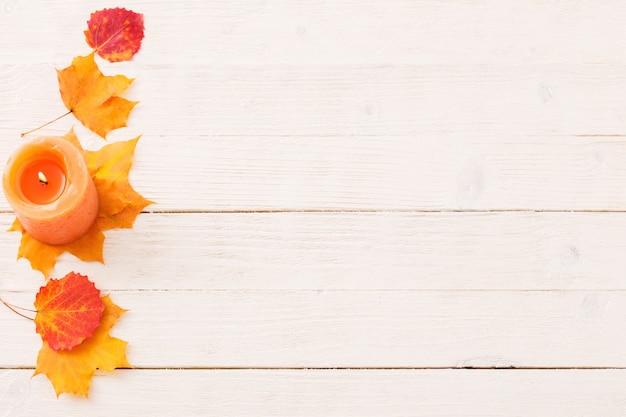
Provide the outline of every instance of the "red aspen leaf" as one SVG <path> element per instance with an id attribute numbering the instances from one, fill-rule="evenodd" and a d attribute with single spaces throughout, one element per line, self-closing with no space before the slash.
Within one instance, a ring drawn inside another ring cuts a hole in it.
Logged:
<path id="1" fill-rule="evenodd" d="M 52 350 L 68 350 L 81 343 L 86 339 L 92 336 L 95 330 L 100 324 L 100 320 L 105 307 L 100 297 L 100 292 L 86 276 L 72 272 L 60 279 L 50 279 L 46 285 L 40 288 L 34 304 L 37 312 L 35 318 L 36 331 Z"/>
<path id="2" fill-rule="evenodd" d="M 41 271 L 45 276 L 49 276 L 55 265 L 58 257 L 66 251 L 85 261 L 95 261 L 104 263 L 103 254 L 103 246 L 105 238 L 103 231 L 115 228 L 131 228 L 137 216 L 145 207 L 153 202 L 146 199 L 134 190 L 127 179 L 131 168 L 135 150 L 139 137 L 126 141 L 121 141 L 106 145 L 97 151 L 85 151 L 82 147 L 74 132 L 70 131 L 63 137 L 78 148 L 84 156 L 87 167 L 94 181 L 99 197 L 99 210 L 97 219 L 86 235 L 75 241 L 64 245 L 50 245 L 37 241 L 25 231 L 16 218 L 9 231 L 17 231 L 23 233 L 18 251 L 18 259 L 23 258 L 28 259 L 33 269 Z"/>
<path id="3" fill-rule="evenodd" d="M 94 53 L 87 56 L 78 56 L 74 58 L 70 66 L 61 70 L 57 70 L 60 91 L 64 105 L 84 126 L 106 139 L 107 133 L 115 129 L 126 126 L 126 122 L 131 111 L 137 103 L 118 96 L 128 88 L 133 80 L 122 75 L 104 76 L 94 61 Z"/>
<path id="4" fill-rule="evenodd" d="M 66 393 L 88 397 L 92 377 L 97 369 L 109 372 L 117 368 L 132 368 L 126 357 L 127 342 L 110 336 L 110 330 L 125 311 L 113 303 L 108 295 L 101 298 L 104 306 L 104 310 L 99 326 L 92 336 L 70 350 L 53 350 L 45 340 L 38 355 L 37 363 L 34 375 L 45 374 L 51 382 L 55 390 L 57 396 Z"/>
<path id="5" fill-rule="evenodd" d="M 123 8 L 113 8 L 97 11 L 92 13 L 88 22 L 88 29 L 84 31 L 88 45 L 103 58 L 111 62 L 116 62 L 130 60 L 139 51 L 144 34 L 144 28 L 143 15 Z"/>

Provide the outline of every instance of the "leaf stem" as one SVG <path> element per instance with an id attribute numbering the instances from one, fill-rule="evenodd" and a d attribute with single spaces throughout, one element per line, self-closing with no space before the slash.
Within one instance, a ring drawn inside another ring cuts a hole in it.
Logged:
<path id="1" fill-rule="evenodd" d="M 0 298 L 0 302 L 13 312 L 18 315 L 29 320 L 34 321 L 34 319 L 30 317 L 25 315 L 18 311 L 19 310 L 27 311 L 36 313 L 36 311 L 34 310 L 24 308 L 13 305 Z"/>
<path id="2" fill-rule="evenodd" d="M 71 110 L 66 113 L 42 125 L 36 128 L 30 130 L 21 134 L 21 137 L 23 137 L 40 129 L 47 126 L 72 113 L 72 111 Z"/>

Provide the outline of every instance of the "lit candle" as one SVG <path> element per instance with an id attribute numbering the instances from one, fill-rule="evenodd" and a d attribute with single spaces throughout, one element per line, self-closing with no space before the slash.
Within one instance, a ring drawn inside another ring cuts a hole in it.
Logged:
<path id="1" fill-rule="evenodd" d="M 72 144 L 62 137 L 41 137 L 20 146 L 9 159 L 4 171 L 3 184 L 5 195 L 25 230 L 34 238 L 46 244 L 57 245 L 69 243 L 83 236 L 95 222 L 98 210 L 98 198 L 96 189 L 80 151 Z"/>
<path id="2" fill-rule="evenodd" d="M 24 198 L 35 204 L 48 204 L 58 199 L 65 188 L 65 172 L 61 166 L 51 157 L 45 159 L 37 160 L 28 165 L 23 171 L 20 177 L 20 184 L 19 189 L 22 193 Z"/>

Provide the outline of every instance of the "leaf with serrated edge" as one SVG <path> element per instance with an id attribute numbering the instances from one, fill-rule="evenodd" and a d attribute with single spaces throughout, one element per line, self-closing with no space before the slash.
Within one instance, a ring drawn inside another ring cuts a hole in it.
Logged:
<path id="1" fill-rule="evenodd" d="M 100 324 L 92 336 L 70 350 L 54 350 L 44 341 L 37 359 L 37 364 L 34 375 L 45 374 L 51 382 L 55 390 L 57 397 L 64 393 L 68 393 L 87 397 L 92 377 L 97 369 L 104 371 L 111 371 L 117 368 L 132 368 L 126 357 L 126 350 L 127 342 L 110 336 L 109 331 L 125 311 L 113 303 L 108 295 L 101 298 L 105 307 Z"/>
<path id="2" fill-rule="evenodd" d="M 97 11 L 92 13 L 88 22 L 88 29 L 84 31 L 87 43 L 100 56 L 110 62 L 116 62 L 130 60 L 139 51 L 144 34 L 143 15 L 123 8 L 114 8 Z"/>
<path id="3" fill-rule="evenodd" d="M 99 326 L 104 307 L 100 297 L 100 292 L 86 276 L 72 272 L 60 279 L 52 279 L 42 286 L 36 296 L 35 304 L 36 314 L 35 319 L 36 331 L 53 350 L 68 350 L 81 343 L 86 339 L 92 336 L 95 329 Z"/>

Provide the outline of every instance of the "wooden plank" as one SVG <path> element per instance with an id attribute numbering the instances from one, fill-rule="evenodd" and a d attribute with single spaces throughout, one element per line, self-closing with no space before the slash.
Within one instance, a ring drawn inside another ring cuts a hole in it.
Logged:
<path id="1" fill-rule="evenodd" d="M 102 289 L 152 290 L 157 289 L 293 289 L 500 290 L 626 290 L 623 272 L 626 268 L 626 213 L 411 213 L 382 212 L 378 213 L 244 213 L 140 214 L 134 229 L 107 231 L 104 252 L 106 264 L 80 263 L 71 255 L 62 256 L 52 276 L 60 277 L 75 269 L 94 278 Z M 27 260 L 15 261 L 19 239 L 17 233 L 6 233 L 0 241 L 0 260 L 4 268 L 0 278 L 0 289 L 34 291 L 41 283 L 41 274 L 31 270 Z M 6 230 L 14 217 L 4 213 L 0 218 L 0 230 Z"/>
<path id="2" fill-rule="evenodd" d="M 239 66 L 193 65 L 181 63 L 177 65 L 137 65 L 124 74 L 138 78 L 126 96 L 141 102 L 134 110 L 126 130 L 116 134 L 128 136 L 141 133 L 150 137 L 164 135 L 173 140 L 199 135 L 296 136 L 399 136 L 413 136 L 423 144 L 424 138 L 449 133 L 471 137 L 525 135 L 625 134 L 624 125 L 626 98 L 618 92 L 626 88 L 624 65 L 565 64 L 521 65 L 397 65 L 341 66 Z M 66 113 L 59 96 L 54 65 L 3 64 L 0 68 L 2 85 L 0 122 L 7 133 L 12 133 L 17 140 L 18 134 Z M 66 132 L 72 124 L 79 124 L 70 116 L 53 126 Z"/>
<path id="3" fill-rule="evenodd" d="M 157 202 L 150 210 L 170 211 L 291 210 L 597 210 L 626 210 L 626 165 L 626 140 L 619 138 L 587 137 L 488 137 L 480 138 L 451 135 L 384 137 L 222 137 L 191 135 L 187 137 L 145 136 L 139 142 L 130 179 L 133 186 L 145 196 Z M 20 142 L 7 133 L 5 146 L 0 148 L 0 161 L 5 161 Z M 84 140 L 89 148 L 101 147 L 105 142 L 87 135 Z M 0 210 L 9 210 L 4 195 L 0 193 Z"/>
<path id="4" fill-rule="evenodd" d="M 146 14 L 147 34 L 143 49 L 133 62 L 102 66 L 105 71 L 138 77 L 128 96 L 141 101 L 127 127 L 111 135 L 113 141 L 143 134 L 131 180 L 139 191 L 160 203 L 141 216 L 135 229 L 107 232 L 106 267 L 63 257 L 58 276 L 72 269 L 87 273 L 121 305 L 130 309 L 113 333 L 130 341 L 129 357 L 138 368 L 96 378 L 91 402 L 66 397 L 57 402 L 45 378 L 30 379 L 32 369 L 40 340 L 29 322 L 0 309 L 0 417 L 79 415 L 468 415 L 623 415 L 626 343 L 620 330 L 626 316 L 623 272 L 625 147 L 624 51 L 626 3 L 618 1 L 502 2 L 498 0 L 406 1 L 373 0 L 204 2 L 131 1 L 123 5 Z M 17 2 L 0 0 L 0 138 L 0 162 L 19 143 L 19 133 L 65 112 L 58 95 L 55 68 L 65 67 L 74 55 L 88 53 L 82 34 L 89 13 L 104 6 L 96 1 Z M 0 296 L 28 308 L 42 280 L 25 262 L 14 262 L 18 235 L 0 238 L 0 258 L 4 257 Z M 568 370 L 364 369 L 369 368 L 620 367 L 624 369 Z M 64 133 L 77 122 L 69 117 L 40 133 Z M 12 217 L 0 196 L 0 227 L 6 228 Z M 91 148 L 104 143 L 78 126 L 77 131 Z M 284 367 L 297 369 L 222 369 Z"/>
<path id="5" fill-rule="evenodd" d="M 448 367 L 498 368 L 517 367 L 626 367 L 626 341 L 623 336 L 622 325 L 626 319 L 626 293 L 622 291 L 421 291 L 395 290 L 363 291 L 322 290 L 274 291 L 230 290 L 166 291 L 113 291 L 113 301 L 129 310 L 114 329 L 114 335 L 130 342 L 128 351 L 130 363 L 139 368 L 260 367 L 329 368 Z M 6 310 L 0 314 L 0 327 L 8 337 L 0 339 L 0 367 L 34 367 L 40 341 L 31 322 Z M 12 292 L 4 296 L 12 303 L 28 307 L 34 299 L 34 292 Z"/>
<path id="6" fill-rule="evenodd" d="M 5 416 L 24 417 L 40 414 L 52 417 L 65 417 L 69 415 L 86 415 L 97 417 L 116 415 L 184 416 L 199 415 L 239 416 L 399 416 L 479 416 L 508 417 L 515 415 L 530 415 L 538 417 L 595 416 L 622 416 L 626 395 L 623 388 L 626 383 L 626 370 L 559 370 L 555 371 L 461 370 L 186 370 L 145 370 L 117 371 L 94 379 L 89 400 L 64 395 L 58 401 L 49 383 L 42 375 L 30 380 L 31 370 L 0 370 L 0 398 Z"/>
<path id="7" fill-rule="evenodd" d="M 377 63 L 435 63 L 439 64 L 496 63 L 621 63 L 625 34 L 626 6 L 620 0 L 602 1 L 537 2 L 485 0 L 475 1 L 399 1 L 371 0 L 363 2 L 353 0 L 292 2 L 288 0 L 207 3 L 200 0 L 173 3 L 166 1 L 129 1 L 124 6 L 145 14 L 146 36 L 142 50 L 135 60 L 143 62 L 206 64 L 241 63 L 255 65 L 278 64 L 315 65 L 321 62 L 336 65 Z M 104 6 L 98 1 L 57 1 L 53 4 L 40 0 L 26 2 L 4 1 L 0 10 L 0 23 L 6 32 L 0 57 L 1 62 L 52 62 L 59 66 L 73 54 L 88 53 L 82 34 L 90 13 Z"/>

